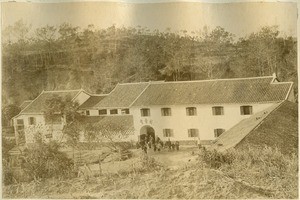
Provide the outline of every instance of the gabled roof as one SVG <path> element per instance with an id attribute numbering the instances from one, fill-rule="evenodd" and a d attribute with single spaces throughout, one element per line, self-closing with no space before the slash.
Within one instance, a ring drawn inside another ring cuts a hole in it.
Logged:
<path id="1" fill-rule="evenodd" d="M 21 114 L 42 114 L 45 110 L 46 103 L 45 103 L 47 99 L 50 99 L 54 97 L 60 97 L 64 99 L 66 99 L 70 98 L 71 100 L 77 96 L 83 90 L 64 90 L 60 91 L 44 91 L 35 99 L 24 108 L 20 113 Z"/>
<path id="2" fill-rule="evenodd" d="M 168 82 L 152 82 L 147 88 L 132 105 L 133 106 L 169 105 L 178 105 L 201 104 L 247 103 L 279 102 L 286 99 L 289 93 L 293 83 L 289 82 L 273 82 L 275 79 L 271 76 L 266 77 L 247 78 L 229 79 L 218 79 L 214 80 L 192 81 Z"/>
<path id="3" fill-rule="evenodd" d="M 223 151 L 234 147 L 246 137 L 249 133 L 250 132 L 261 124 L 266 117 L 280 105 L 280 103 L 277 103 L 267 108 L 262 111 L 255 114 L 248 118 L 244 119 L 234 126 L 219 136 L 212 147 L 220 151 Z"/>
<path id="4" fill-rule="evenodd" d="M 23 102 L 22 103 L 20 106 L 21 110 L 22 110 L 32 102 L 32 100 L 27 100 Z"/>
<path id="5" fill-rule="evenodd" d="M 102 100 L 97 104 L 93 107 L 97 109 L 100 108 L 127 108 L 131 106 L 131 105 L 147 87 L 149 83 L 142 82 L 144 83 L 131 83 L 119 84 Z"/>
<path id="6" fill-rule="evenodd" d="M 263 148 L 266 146 L 277 148 L 284 154 L 298 153 L 298 106 L 296 103 L 285 101 L 274 105 L 254 115 L 249 118 L 243 120 L 227 131 L 220 136 L 212 147 L 220 151 L 223 151 L 232 148 L 242 149 L 246 149 L 250 146 L 257 148 Z"/>
<path id="7" fill-rule="evenodd" d="M 95 105 L 105 98 L 108 95 L 106 94 L 104 95 L 96 95 L 90 96 L 90 98 L 81 105 L 80 105 L 79 109 L 89 109 L 95 107 Z"/>
<path id="8" fill-rule="evenodd" d="M 267 146 L 274 148 L 278 148 L 281 153 L 290 155 L 293 153 L 298 155 L 298 104 L 288 101 L 284 101 L 281 105 L 267 116 L 258 127 L 252 130 L 241 142 L 237 144 L 235 148 L 240 149 L 246 149 L 250 146 L 253 146 L 255 148 L 263 148 Z"/>

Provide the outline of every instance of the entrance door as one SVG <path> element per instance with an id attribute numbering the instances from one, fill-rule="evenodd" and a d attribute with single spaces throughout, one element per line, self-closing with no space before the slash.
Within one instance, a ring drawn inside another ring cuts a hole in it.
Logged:
<path id="1" fill-rule="evenodd" d="M 147 126 L 143 126 L 140 131 L 139 141 L 142 141 L 149 142 L 151 138 L 154 143 L 155 137 L 155 131 L 151 126 L 145 125 Z"/>

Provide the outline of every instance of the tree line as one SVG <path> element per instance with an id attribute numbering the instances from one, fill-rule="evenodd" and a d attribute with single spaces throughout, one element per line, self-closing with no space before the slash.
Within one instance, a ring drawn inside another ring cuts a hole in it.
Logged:
<path id="1" fill-rule="evenodd" d="M 3 30 L 2 79 L 2 93 L 3 105 L 14 104 L 19 104 L 26 99 L 33 99 L 43 90 L 72 89 L 82 88 L 92 93 L 107 93 L 119 82 L 131 82 L 163 80 L 168 81 L 195 80 L 242 77 L 264 76 L 276 73 L 281 81 L 292 81 L 297 82 L 297 43 L 296 38 L 282 35 L 276 26 L 268 27 L 263 27 L 258 31 L 241 38 L 237 38 L 231 33 L 220 27 L 212 29 L 205 27 L 201 30 L 189 33 L 187 31 L 173 32 L 169 28 L 164 31 L 150 30 L 144 27 L 117 27 L 113 25 L 105 29 L 97 29 L 94 25 L 90 25 L 85 28 L 76 27 L 66 23 L 56 26 L 47 25 L 34 30 L 21 20 L 12 25 L 7 27 Z"/>

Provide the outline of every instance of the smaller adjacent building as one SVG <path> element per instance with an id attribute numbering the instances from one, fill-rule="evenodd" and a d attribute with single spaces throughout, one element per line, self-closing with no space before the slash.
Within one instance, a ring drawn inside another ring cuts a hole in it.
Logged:
<path id="1" fill-rule="evenodd" d="M 85 102 L 90 98 L 90 94 L 82 90 L 62 90 L 58 91 L 42 91 L 42 93 L 32 101 L 25 101 L 22 105 L 23 108 L 19 114 L 13 118 L 14 127 L 16 140 L 18 144 L 27 143 L 34 143 L 34 137 L 37 132 L 40 132 L 42 136 L 45 141 L 54 140 L 62 140 L 62 129 L 65 122 L 65 119 L 59 115 L 53 120 L 51 122 L 46 120 L 44 113 L 46 110 L 46 102 L 54 97 L 58 97 L 64 100 L 68 99 L 81 105 Z"/>
<path id="2" fill-rule="evenodd" d="M 107 120 L 113 122 L 121 121 L 131 125 L 134 131 L 128 140 L 138 141 L 141 137 L 146 135 L 155 137 L 158 136 L 163 140 L 192 141 L 198 138 L 203 142 L 213 141 L 217 138 L 224 132 L 245 119 L 284 100 L 295 101 L 293 86 L 293 82 L 279 82 L 276 76 L 261 77 L 191 81 L 167 82 L 162 81 L 133 83 L 125 83 L 119 84 L 108 94 L 91 95 L 82 90 L 68 91 L 45 91 L 23 109 L 19 115 L 14 118 L 15 128 L 16 132 L 25 131 L 18 135 L 25 135 L 26 142 L 31 142 L 30 129 L 35 128 L 43 127 L 47 130 L 48 125 L 43 116 L 43 108 L 42 103 L 45 98 L 51 94 L 66 95 L 71 95 L 73 101 L 77 101 L 80 104 L 78 112 L 95 121 Z M 59 134 L 51 135 L 48 138 L 55 139 L 59 139 Z"/>

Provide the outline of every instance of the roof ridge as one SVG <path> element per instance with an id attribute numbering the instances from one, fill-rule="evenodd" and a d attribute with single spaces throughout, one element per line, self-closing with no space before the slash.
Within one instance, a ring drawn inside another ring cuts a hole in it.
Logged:
<path id="1" fill-rule="evenodd" d="M 81 91 L 85 91 L 82 89 L 78 89 L 74 90 L 56 90 L 42 91 L 45 93 L 49 93 L 62 92 L 70 92 Z"/>
<path id="2" fill-rule="evenodd" d="M 35 99 L 38 99 L 45 91 L 44 90 L 34 99 L 26 106 L 21 110 L 19 114 L 14 117 L 16 117 L 20 115 L 20 114 L 24 114 L 22 112 L 28 107 L 35 101 L 37 100 Z"/>
<path id="3" fill-rule="evenodd" d="M 264 76 L 260 77 L 253 77 L 237 78 L 220 79 L 214 79 L 200 80 L 184 81 L 166 81 L 168 82 L 163 81 L 159 82 L 160 81 L 156 82 L 152 82 L 150 83 L 156 84 L 163 83 L 167 84 L 176 83 L 190 83 L 205 82 L 222 81 L 235 81 L 242 80 L 257 79 L 261 79 L 274 78 L 271 76 Z M 283 83 L 282 81 L 281 83 Z"/>
<path id="4" fill-rule="evenodd" d="M 146 82 L 138 82 L 124 83 L 117 83 L 120 85 L 128 85 L 141 84 L 148 84 L 154 82 L 166 82 L 164 81 L 146 81 L 148 82 L 144 81 Z"/>
<path id="5" fill-rule="evenodd" d="M 148 83 L 148 84 L 141 92 L 133 101 L 129 106 L 130 107 L 135 103 L 142 94 L 146 91 L 149 86 L 150 86 L 151 82 Z"/>
<path id="6" fill-rule="evenodd" d="M 94 94 L 86 92 L 86 93 L 92 97 L 97 96 L 107 96 L 109 94 Z"/>

